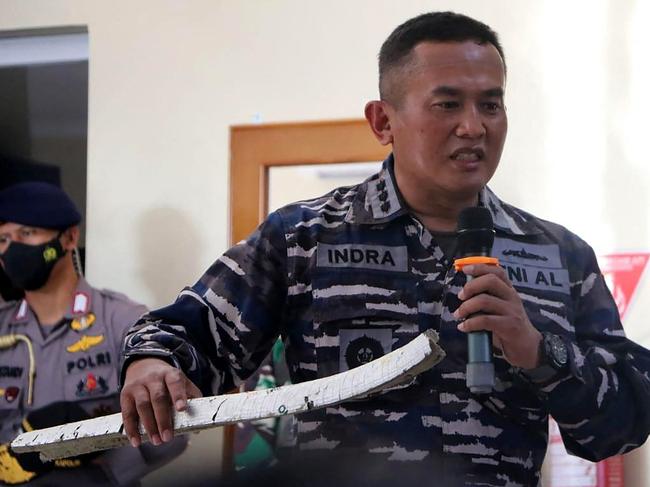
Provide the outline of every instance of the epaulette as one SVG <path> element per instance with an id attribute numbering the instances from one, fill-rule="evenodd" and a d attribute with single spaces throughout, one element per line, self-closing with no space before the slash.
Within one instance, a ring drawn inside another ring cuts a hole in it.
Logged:
<path id="1" fill-rule="evenodd" d="M 7 301 L 9 302 L 2 301 L 0 304 L 0 327 L 6 321 L 5 318 L 7 316 L 14 316 L 16 312 L 16 309 L 20 301 Z"/>
<path id="2" fill-rule="evenodd" d="M 14 307 L 19 302 L 14 300 L 15 301 L 10 301 L 6 302 L 4 301 L 0 301 L 0 312 L 4 311 L 6 309 Z"/>
<path id="3" fill-rule="evenodd" d="M 123 302 L 134 305 L 140 305 L 140 304 L 127 296 L 126 294 L 108 289 L 98 289 L 99 293 L 104 297 L 113 300 Z"/>
<path id="4" fill-rule="evenodd" d="M 103 288 L 98 290 L 102 295 L 111 298 L 119 300 L 131 300 L 125 294 L 112 290 Z"/>

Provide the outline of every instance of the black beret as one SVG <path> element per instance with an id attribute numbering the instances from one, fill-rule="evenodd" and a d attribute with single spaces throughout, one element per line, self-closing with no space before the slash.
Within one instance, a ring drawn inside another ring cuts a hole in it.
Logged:
<path id="1" fill-rule="evenodd" d="M 58 229 L 62 230 L 78 224 L 81 220 L 81 216 L 76 206 L 66 193 L 55 185 L 42 182 L 26 182 L 9 186 L 0 192 L 0 222 L 9 222 L 44 228 Z"/>

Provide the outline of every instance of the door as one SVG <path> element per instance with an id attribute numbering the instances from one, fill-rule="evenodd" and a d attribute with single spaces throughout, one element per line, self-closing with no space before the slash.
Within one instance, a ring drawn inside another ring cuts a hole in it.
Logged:
<path id="1" fill-rule="evenodd" d="M 231 152 L 230 171 L 230 231 L 229 235 L 231 244 L 246 238 L 268 214 L 270 197 L 269 184 L 272 179 L 277 181 L 288 177 L 285 170 L 293 166 L 297 168 L 325 166 L 337 165 L 375 161 L 378 166 L 388 154 L 390 149 L 378 143 L 364 119 L 351 120 L 235 126 L 231 128 L 230 141 Z M 234 463 L 234 444 L 235 426 L 229 426 L 224 428 L 223 473 L 232 471 Z M 333 179 L 331 189 L 338 185 L 342 178 L 340 173 Z M 272 194 L 273 206 L 285 195 Z M 356 182 L 366 179 L 358 172 Z M 371 165 L 360 167 L 361 172 L 370 169 Z M 273 178 L 274 169 L 281 169 Z M 321 193 L 317 193 L 305 196 L 315 197 Z M 355 176 L 347 173 L 347 179 Z"/>

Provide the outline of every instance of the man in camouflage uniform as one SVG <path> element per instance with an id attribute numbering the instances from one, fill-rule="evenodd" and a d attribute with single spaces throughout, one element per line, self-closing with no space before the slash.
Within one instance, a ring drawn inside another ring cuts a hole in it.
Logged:
<path id="1" fill-rule="evenodd" d="M 293 444 L 293 416 L 280 416 L 282 417 L 260 419 L 248 422 L 239 422 L 235 425 L 234 438 L 234 466 L 236 471 L 274 465 Z M 239 387 L 239 392 L 249 392 L 275 388 L 279 386 L 290 385 L 290 379 L 284 352 L 284 344 L 279 338 L 275 343 L 270 353 L 263 361 L 254 374 L 248 377 Z"/>
<path id="2" fill-rule="evenodd" d="M 75 205 L 61 189 L 47 183 L 19 183 L 0 191 L 0 262 L 15 287 L 25 292 L 24 299 L 0 304 L 0 460 L 0 485 L 26 483 L 33 485 L 136 485 L 138 479 L 183 451 L 187 440 L 180 438 L 159 451 L 150 446 L 136 450 L 126 447 L 102 454 L 42 463 L 33 455 L 15 455 L 8 445 L 20 432 L 113 413 L 119 409 L 118 390 L 118 366 L 123 334 L 147 309 L 121 294 L 91 287 L 82 276 L 75 255 L 81 217 Z"/>
<path id="3" fill-rule="evenodd" d="M 247 240 L 226 251 L 195 285 L 182 291 L 175 304 L 146 315 L 130 331 L 125 346 L 125 381 L 121 398 L 126 430 L 135 445 L 140 444 L 136 428 L 138 415 L 149 433 L 171 439 L 170 404 L 181 410 L 187 397 L 196 394 L 195 384 L 206 394 L 224 391 L 253 373 L 280 333 L 284 339 L 292 382 L 308 381 L 346 370 L 402 346 L 426 329 L 436 329 L 448 357 L 409 386 L 372 398 L 297 416 L 297 443 L 310 485 L 333 485 L 332 478 L 350 485 L 428 484 L 433 485 L 529 486 L 538 484 L 547 442 L 549 413 L 558 421 L 568 450 L 592 461 L 628 451 L 644 442 L 650 428 L 650 388 L 648 351 L 627 340 L 591 247 L 567 230 L 502 202 L 486 185 L 497 167 L 508 127 L 504 106 L 505 62 L 496 34 L 485 25 L 464 16 L 446 12 L 421 15 L 398 27 L 380 49 L 380 100 L 368 102 L 365 114 L 378 140 L 394 149 L 380 172 L 359 185 L 340 188 L 320 198 L 291 204 L 271 214 Z M 501 260 L 501 267 L 476 265 L 458 273 L 453 266 L 456 220 L 461 209 L 478 205 L 489 209 L 497 231 L 492 254 Z M 466 385 L 467 331 L 490 330 L 494 336 L 496 384 L 492 394 L 471 394 Z"/>

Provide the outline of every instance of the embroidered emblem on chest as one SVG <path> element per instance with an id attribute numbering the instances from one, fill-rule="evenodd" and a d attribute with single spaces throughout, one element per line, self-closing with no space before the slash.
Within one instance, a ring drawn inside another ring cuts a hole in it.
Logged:
<path id="1" fill-rule="evenodd" d="M 95 346 L 99 345 L 105 340 L 103 335 L 92 336 L 88 335 L 84 335 L 81 339 L 66 348 L 69 353 L 73 353 L 82 351 L 86 351 Z"/>
<path id="2" fill-rule="evenodd" d="M 89 328 L 95 323 L 96 317 L 93 313 L 88 313 L 87 315 L 77 318 L 73 319 L 69 326 L 76 331 L 81 331 L 85 330 Z"/>
<path id="3" fill-rule="evenodd" d="M 392 330 L 389 328 L 377 328 L 375 329 L 341 329 L 339 332 L 340 352 L 339 363 L 339 371 L 345 371 L 367 363 L 380 357 L 391 351 L 392 343 Z"/>
<path id="4" fill-rule="evenodd" d="M 91 396 L 97 394 L 103 394 L 108 390 L 108 386 L 104 378 L 100 376 L 96 376 L 92 373 L 88 373 L 86 377 L 78 382 L 77 387 L 76 396 L 81 397 Z"/>

